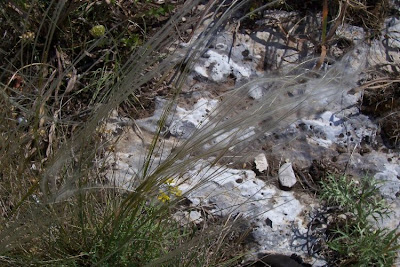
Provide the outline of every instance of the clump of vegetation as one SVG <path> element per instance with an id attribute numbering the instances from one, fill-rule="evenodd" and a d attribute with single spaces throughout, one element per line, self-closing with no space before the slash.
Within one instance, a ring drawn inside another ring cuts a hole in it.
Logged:
<path id="1" fill-rule="evenodd" d="M 123 110 L 133 118 L 138 118 L 158 92 L 160 84 L 171 89 L 172 106 L 188 67 L 235 8 L 228 9 L 214 18 L 214 23 L 205 30 L 204 35 L 193 43 L 186 56 L 184 65 L 174 53 L 186 30 L 192 26 L 189 22 L 184 25 L 182 17 L 190 13 L 196 19 L 205 16 L 196 11 L 197 1 L 176 1 L 172 4 L 155 4 L 151 1 L 57 1 L 53 0 L 17 1 L 0 1 L 0 33 L 4 39 L 0 51 L 0 254 L 1 265 L 18 266 L 34 264 L 45 266 L 64 265 L 141 266 L 155 261 L 167 264 L 209 266 L 231 261 L 237 256 L 221 250 L 230 236 L 230 222 L 215 230 L 198 229 L 188 222 L 177 222 L 172 215 L 183 197 L 181 191 L 169 179 L 190 168 L 192 159 L 178 165 L 182 155 L 173 156 L 155 170 L 150 170 L 152 158 L 160 143 L 160 133 L 155 135 L 144 164 L 144 171 L 136 177 L 137 186 L 133 188 L 120 188 L 104 173 L 111 168 L 107 160 L 111 155 L 111 138 L 103 131 L 104 121 L 114 109 Z M 166 85 L 166 79 L 178 72 Z"/>
<path id="2" fill-rule="evenodd" d="M 370 76 L 368 80 L 362 83 L 361 87 L 366 88 L 362 99 L 361 108 L 361 113 L 368 115 L 375 120 L 380 127 L 380 133 L 384 144 L 389 148 L 400 148 L 400 91 L 400 79 L 393 74 L 381 70 L 379 71 L 374 71 Z M 397 66 L 385 66 L 392 68 L 395 74 L 398 71 Z"/>
<path id="3" fill-rule="evenodd" d="M 209 123 L 172 152 L 163 163 L 152 169 L 153 155 L 162 150 L 161 131 L 191 65 L 232 14 L 244 6 L 249 1 L 234 1 L 226 7 L 226 1 L 214 1 L 214 7 L 200 11 L 195 8 L 200 1 L 176 1 L 159 5 L 153 1 L 125 0 L 66 1 L 46 0 L 7 0 L 0 2 L 0 34 L 3 39 L 0 50 L 0 259 L 2 265 L 16 266 L 31 265 L 60 265 L 139 266 L 154 263 L 189 266 L 217 266 L 234 262 L 242 256 L 237 250 L 233 256 L 226 241 L 242 240 L 242 236 L 232 235 L 230 219 L 221 227 L 199 229 L 186 222 L 177 222 L 172 215 L 185 197 L 170 179 L 188 171 L 199 159 L 215 157 L 214 166 L 234 144 L 244 141 L 237 138 L 252 126 L 273 128 L 304 105 L 323 95 L 328 97 L 341 92 L 325 92 L 325 87 L 315 88 L 310 96 L 306 94 L 275 104 L 281 91 L 311 78 L 309 74 L 275 78 L 278 88 L 271 98 L 251 107 L 244 113 L 231 118 L 232 108 L 243 102 L 243 94 L 249 90 L 244 86 L 233 92 L 232 97 L 223 103 L 215 116 L 217 123 Z M 111 156 L 112 139 L 101 130 L 105 121 L 113 110 L 123 111 L 135 119 L 151 106 L 155 96 L 161 94 L 170 95 L 172 99 L 166 109 L 144 162 L 143 170 L 135 176 L 135 188 L 121 188 L 104 173 L 111 168 L 107 159 Z M 187 30 L 210 18 L 214 20 L 204 30 L 202 35 L 186 48 L 184 56 L 176 52 L 179 41 L 188 41 L 193 36 L 185 36 Z M 216 143 L 207 151 L 201 149 L 219 136 L 227 133 L 234 138 Z M 336 73 L 325 73 L 322 84 L 341 80 Z M 183 17 L 190 14 L 193 22 Z M 253 84 L 266 82 L 261 79 Z M 159 87 L 168 88 L 166 92 Z"/>
<path id="4" fill-rule="evenodd" d="M 321 198 L 326 201 L 326 205 L 333 211 L 328 217 L 327 244 L 329 250 L 324 252 L 333 266 L 393 266 L 399 247 L 400 249 L 399 240 L 400 234 L 397 229 L 390 230 L 379 228 L 377 224 L 379 220 L 390 214 L 390 209 L 384 200 L 380 197 L 378 183 L 372 179 L 365 178 L 358 182 L 343 176 L 338 177 L 330 176 L 321 184 Z"/>
<path id="5" fill-rule="evenodd" d="M 332 1 L 329 1 L 329 21 L 331 21 L 335 24 L 335 19 L 342 19 L 350 24 L 362 27 L 366 30 L 376 33 L 381 29 L 383 21 L 390 11 L 390 4 L 388 0 L 336 0 Z M 300 11 L 304 13 L 322 11 L 324 1 L 314 0 L 299 1 L 293 0 L 282 1 L 282 7 L 291 11 Z"/>

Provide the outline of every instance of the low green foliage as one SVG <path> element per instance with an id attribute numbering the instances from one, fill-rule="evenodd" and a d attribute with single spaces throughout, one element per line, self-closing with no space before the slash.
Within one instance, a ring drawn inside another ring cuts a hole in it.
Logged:
<path id="1" fill-rule="evenodd" d="M 372 179 L 363 178 L 360 182 L 348 178 L 344 176 L 341 176 L 337 178 L 333 176 L 329 176 L 326 181 L 322 183 L 322 190 L 321 197 L 327 201 L 328 205 L 333 206 L 338 206 L 344 212 L 353 212 L 360 221 L 366 221 L 370 216 L 377 220 L 386 216 L 390 213 L 390 211 L 385 201 L 380 197 L 378 187 L 380 183 Z"/>
<path id="2" fill-rule="evenodd" d="M 390 230 L 377 227 L 377 223 L 386 216 L 390 215 L 390 210 L 387 204 L 380 196 L 378 185 L 380 184 L 371 178 L 365 178 L 358 182 L 343 176 L 337 177 L 333 176 L 329 176 L 326 181 L 322 181 L 322 187 L 321 198 L 325 200 L 327 206 L 333 208 L 335 212 L 331 219 L 328 226 L 329 230 L 327 244 L 330 249 L 336 252 L 333 260 L 337 265 L 344 266 L 392 266 L 397 255 L 397 251 L 400 247 L 398 229 Z"/>
<path id="3" fill-rule="evenodd" d="M 118 222 L 118 218 L 114 218 L 114 223 L 109 225 L 114 229 L 103 228 L 95 236 L 97 237 L 90 250 L 91 257 L 87 262 L 90 264 L 94 264 L 118 266 L 142 266 L 154 259 L 166 254 L 185 240 L 191 229 L 182 227 L 178 223 L 170 219 L 170 214 L 168 214 L 168 207 L 159 203 L 155 202 L 151 204 L 145 203 L 132 213 L 122 218 Z"/>

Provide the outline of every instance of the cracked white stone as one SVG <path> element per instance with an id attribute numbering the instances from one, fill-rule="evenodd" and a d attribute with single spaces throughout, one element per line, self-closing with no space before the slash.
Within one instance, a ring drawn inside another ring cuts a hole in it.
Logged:
<path id="1" fill-rule="evenodd" d="M 232 74 L 238 79 L 249 78 L 251 74 L 251 70 L 243 65 L 236 63 L 233 59 L 228 57 L 228 55 L 222 54 L 212 50 L 208 50 L 205 54 L 201 61 L 193 68 L 195 72 L 202 77 L 207 78 L 215 82 L 223 82 L 227 79 L 230 74 Z"/>
<path id="2" fill-rule="evenodd" d="M 291 188 L 296 184 L 297 180 L 293 170 L 292 165 L 290 162 L 287 162 L 282 165 L 279 170 L 279 181 L 282 187 Z"/>
<path id="3" fill-rule="evenodd" d="M 254 160 L 256 169 L 260 172 L 262 172 L 267 171 L 269 166 L 268 163 L 268 162 L 264 153 L 261 153 L 257 155 Z"/>
<path id="4" fill-rule="evenodd" d="M 214 207 L 211 212 L 220 216 L 225 216 L 229 214 L 240 214 L 256 226 L 253 233 L 256 240 L 263 247 L 260 249 L 273 249 L 277 248 L 283 251 L 290 252 L 291 250 L 288 246 L 288 236 L 291 236 L 292 230 L 292 226 L 296 225 L 300 231 L 305 232 L 306 230 L 303 226 L 303 219 L 300 215 L 304 207 L 294 195 L 292 192 L 279 190 L 275 186 L 267 184 L 263 181 L 257 178 L 254 172 L 249 170 L 239 170 L 214 166 L 210 167 L 206 161 L 199 161 L 197 165 L 182 178 L 182 183 L 178 186 L 182 191 L 187 193 L 186 197 L 193 202 L 202 201 L 198 205 L 205 205 Z M 190 190 L 195 186 L 201 184 L 202 181 L 208 181 L 200 186 L 196 187 L 196 190 Z"/>

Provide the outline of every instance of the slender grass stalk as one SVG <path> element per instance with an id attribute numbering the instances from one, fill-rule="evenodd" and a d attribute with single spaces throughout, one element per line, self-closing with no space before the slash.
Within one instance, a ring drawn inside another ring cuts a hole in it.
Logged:
<path id="1" fill-rule="evenodd" d="M 327 31 L 328 13 L 328 0 L 323 0 L 323 4 L 322 19 L 322 29 L 321 42 L 324 47 L 326 44 Z"/>

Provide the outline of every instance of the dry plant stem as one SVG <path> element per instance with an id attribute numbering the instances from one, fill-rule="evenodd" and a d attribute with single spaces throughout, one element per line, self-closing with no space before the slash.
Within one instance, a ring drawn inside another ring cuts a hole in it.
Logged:
<path id="1" fill-rule="evenodd" d="M 394 83 L 400 83 L 400 79 L 395 79 L 387 77 L 383 77 L 385 78 L 381 78 L 370 81 L 360 86 L 353 89 L 356 92 L 358 92 L 365 89 L 379 89 L 384 88 Z"/>
<path id="2" fill-rule="evenodd" d="M 328 0 L 323 0 L 323 4 L 322 19 L 322 36 L 321 41 L 323 46 L 326 45 L 327 37 L 326 39 L 327 29 L 328 11 Z"/>
<path id="3" fill-rule="evenodd" d="M 347 6 L 347 2 L 343 3 L 340 0 L 339 5 L 340 5 L 339 12 L 339 13 L 335 20 L 335 24 L 330 29 L 329 33 L 327 33 L 328 11 L 328 0 L 323 0 L 322 24 L 321 50 L 321 53 L 318 61 L 315 67 L 314 66 L 314 70 L 319 70 L 324 62 L 325 59 L 327 54 L 327 44 L 333 37 L 336 31 L 336 30 L 342 22 L 343 19 L 346 12 Z"/>
<path id="4" fill-rule="evenodd" d="M 327 41 L 331 40 L 336 32 L 336 30 L 343 21 L 343 18 L 344 20 L 348 5 L 348 2 L 345 2 L 339 1 L 339 5 L 340 5 L 339 9 L 339 13 L 338 15 L 335 19 L 335 23 L 331 28 L 329 32 L 326 37 L 326 41 Z"/>
<path id="5" fill-rule="evenodd" d="M 320 57 L 315 67 L 314 66 L 314 70 L 319 70 L 321 67 L 325 59 L 327 53 L 326 40 L 327 25 L 328 13 L 328 5 L 327 0 L 323 0 L 322 22 L 322 29 L 321 46 L 321 52 Z"/>

